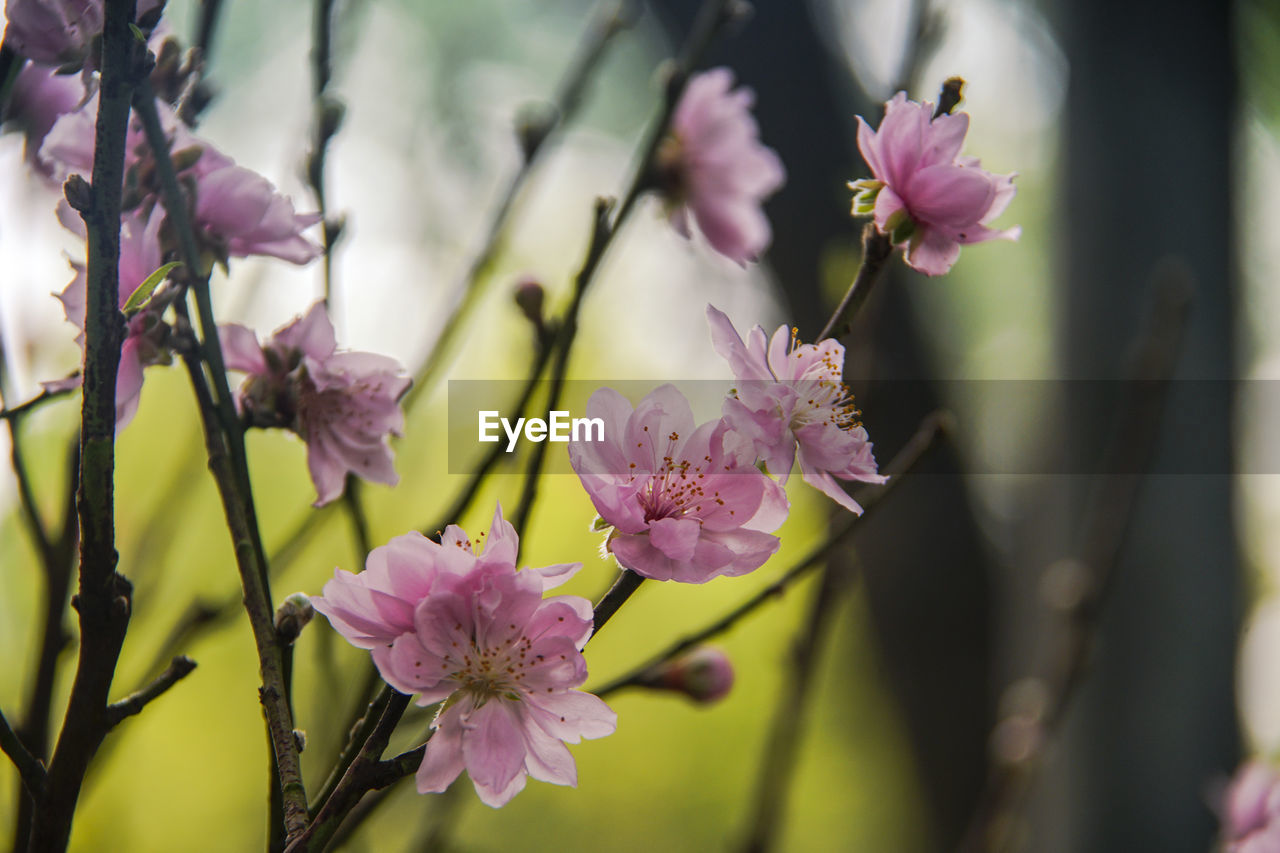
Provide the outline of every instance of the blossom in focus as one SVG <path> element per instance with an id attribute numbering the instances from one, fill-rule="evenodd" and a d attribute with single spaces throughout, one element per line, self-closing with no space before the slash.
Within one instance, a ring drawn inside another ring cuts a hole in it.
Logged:
<path id="1" fill-rule="evenodd" d="M 682 693 L 700 704 L 711 704 L 727 696 L 734 684 L 734 669 L 728 656 L 720 649 L 713 646 L 701 646 L 684 655 L 663 663 L 642 677 L 640 682 L 643 686 Z"/>
<path id="2" fill-rule="evenodd" d="M 786 326 L 780 326 L 768 341 L 762 327 L 755 325 L 744 342 L 726 315 L 708 304 L 707 313 L 714 349 L 729 362 L 737 381 L 734 394 L 724 401 L 723 418 L 739 439 L 749 447 L 748 454 L 763 460 L 768 470 L 785 484 L 797 459 L 804 481 L 858 515 L 862 509 L 837 482 L 836 478 L 878 484 L 888 479 L 878 473 L 872 446 L 847 386 L 842 381 L 844 348 L 838 341 L 829 338 L 816 344 L 798 344 Z"/>
<path id="3" fill-rule="evenodd" d="M 1223 839 L 1225 853 L 1277 853 L 1280 849 L 1280 776 L 1275 770 L 1259 761 L 1251 761 L 1241 766 L 1226 791 L 1223 804 Z"/>
<path id="4" fill-rule="evenodd" d="M 337 352 L 334 330 L 322 301 L 315 304 L 305 315 L 276 330 L 266 343 L 260 345 L 253 331 L 234 323 L 219 328 L 226 367 L 250 374 L 235 394 L 237 406 L 255 425 L 287 427 L 297 433 L 306 442 L 309 473 L 317 492 L 316 506 L 324 505 L 342 494 L 348 471 L 370 481 L 393 485 L 398 482 L 388 437 L 401 435 L 404 417 L 398 401 L 411 382 L 395 359 L 365 352 Z"/>
<path id="5" fill-rule="evenodd" d="M 576 689 L 588 676 L 581 650 L 592 633 L 592 606 L 584 597 L 565 595 L 543 598 L 544 592 L 569 578 L 579 565 L 516 570 L 517 534 L 497 508 L 489 542 L 479 556 L 461 529 L 451 526 L 433 550 L 411 536 L 394 539 L 385 553 L 387 572 L 361 589 L 395 589 L 384 595 L 364 595 L 351 580 L 331 580 L 315 608 L 328 615 L 344 612 L 334 624 L 345 636 L 367 636 L 378 670 L 390 685 L 405 694 L 417 694 L 419 706 L 443 702 L 416 778 L 419 793 L 442 792 L 466 769 L 481 800 L 494 808 L 505 804 L 526 785 L 526 776 L 555 784 L 576 785 L 576 766 L 566 744 L 613 733 L 617 716 L 599 698 Z M 369 625 L 356 626 L 349 617 L 355 613 L 372 614 L 379 611 Z M 399 630 L 408 627 L 388 643 L 385 631 Z"/>
<path id="6" fill-rule="evenodd" d="M 785 181 L 785 170 L 775 152 L 759 143 L 759 129 L 751 113 L 755 93 L 746 87 L 732 89 L 734 78 L 729 68 L 717 68 L 691 77 L 673 113 L 670 132 L 658 154 L 658 172 L 672 206 L 670 218 L 673 225 L 684 237 L 690 237 L 689 215 L 714 249 L 739 264 L 756 259 L 772 238 L 769 223 L 761 209 L 762 200 L 779 189 Z"/>
<path id="7" fill-rule="evenodd" d="M 889 236 L 895 246 L 905 246 L 907 264 L 926 275 L 944 275 L 958 258 L 961 245 L 997 239 L 1017 240 L 1021 228 L 995 230 L 988 225 L 1001 214 L 1015 195 L 1014 174 L 996 175 L 981 169 L 979 159 L 959 155 L 970 122 L 967 113 L 944 114 L 933 118 L 934 104 L 909 101 L 901 91 L 886 103 L 886 113 L 876 132 L 859 116 L 858 146 L 874 178 L 849 184 L 856 192 L 854 214 L 871 214 L 880 233 Z"/>
<path id="8" fill-rule="evenodd" d="M 606 546 L 622 566 L 650 579 L 702 583 L 721 575 L 738 576 L 757 569 L 780 547 L 778 538 L 770 534 L 785 520 L 789 507 L 783 489 L 750 464 L 740 467 L 723 449 L 724 423 L 718 420 L 695 427 L 690 404 L 673 385 L 659 386 L 634 408 L 615 390 L 601 387 L 587 402 L 587 417 L 603 419 L 604 441 L 572 441 L 569 445 L 570 460 L 604 524 L 612 527 Z"/>
<path id="9" fill-rule="evenodd" d="M 264 177 L 235 163 L 232 159 L 190 132 L 167 104 L 155 102 L 177 171 L 195 191 L 193 225 L 204 248 L 220 259 L 258 255 L 275 257 L 296 264 L 306 264 L 323 253 L 321 247 L 303 235 L 306 230 L 320 221 L 319 214 L 297 214 L 291 201 Z M 47 134 L 39 154 L 40 163 L 59 182 L 72 173 L 92 174 L 98 96 L 95 92 L 79 110 L 59 117 Z M 140 120 L 135 113 L 129 121 L 126 142 L 125 206 L 149 208 L 159 200 L 160 190 L 153 160 Z"/>
<path id="10" fill-rule="evenodd" d="M 118 367 L 116 393 L 116 429 L 126 427 L 137 411 L 143 380 L 143 368 L 152 364 L 169 363 L 169 353 L 166 345 L 167 329 L 155 310 L 142 310 L 129 320 Z M 154 210 L 149 218 L 138 215 L 126 216 L 121 223 L 119 270 L 119 307 L 123 308 L 128 299 L 144 280 L 161 266 L 162 258 L 159 235 L 162 217 Z M 58 297 L 62 303 L 67 320 L 80 329 L 76 340 L 83 350 L 87 292 L 85 264 L 72 262 L 75 276 Z M 59 216 L 67 227 L 83 235 L 83 223 L 63 204 L 59 209 Z M 79 386 L 83 378 L 78 375 L 62 380 L 42 384 L 50 392 Z"/>
<path id="11" fill-rule="evenodd" d="M 510 523 L 496 521 L 482 549 L 478 555 L 463 530 L 455 525 L 447 526 L 439 544 L 415 531 L 397 537 L 369 552 L 364 572 L 357 574 L 335 569 L 334 577 L 325 584 L 322 597 L 311 598 L 314 608 L 325 615 L 336 630 L 354 646 L 370 650 L 393 643 L 400 635 L 414 631 L 414 609 L 431 591 L 437 577 L 442 574 L 461 576 L 493 566 L 514 566 L 517 554 L 517 539 Z M 546 589 L 569 578 L 581 566 L 562 564 L 539 569 L 525 569 L 543 576 Z"/>

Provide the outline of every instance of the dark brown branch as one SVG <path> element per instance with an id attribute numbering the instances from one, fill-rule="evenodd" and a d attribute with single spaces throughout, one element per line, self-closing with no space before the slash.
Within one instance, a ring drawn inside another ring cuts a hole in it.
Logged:
<path id="1" fill-rule="evenodd" d="M 330 306 L 333 294 L 332 255 L 333 246 L 339 235 L 341 226 L 329 220 L 325 184 L 325 167 L 329 142 L 338 130 L 343 116 L 343 104 L 326 92 L 332 75 L 332 38 L 333 0 L 315 0 L 311 57 L 312 65 L 312 137 L 311 148 L 307 156 L 305 172 L 320 212 L 323 244 L 323 264 L 324 300 Z"/>
<path id="2" fill-rule="evenodd" d="M 126 718 L 139 713 L 149 703 L 157 698 L 194 670 L 197 662 L 186 656 L 179 656 L 174 658 L 168 668 L 144 688 L 109 706 L 107 712 L 109 726 L 113 728 Z"/>
<path id="3" fill-rule="evenodd" d="M 1190 284 L 1178 276 L 1158 281 L 1148 325 L 1139 338 L 1113 434 L 1104 457 L 1105 476 L 1092 494 L 1078 537 L 1075 557 L 1056 564 L 1064 593 L 1052 599 L 1057 637 L 1036 676 L 1021 683 L 1035 686 L 1024 693 L 1038 697 L 1032 702 L 1010 703 L 1012 711 L 998 722 L 992 736 L 993 758 L 981 798 L 959 849 L 968 853 L 1004 848 L 1011 841 L 998 831 L 1017 812 L 1037 770 L 1043 750 L 1056 734 L 1086 673 L 1099 617 L 1113 583 L 1125 540 L 1136 507 L 1143 473 L 1150 465 L 1186 323 L 1190 298 Z"/>
<path id="4" fill-rule="evenodd" d="M 593 638 L 640 586 L 646 578 L 623 567 L 615 582 L 595 606 L 593 612 L 593 629 L 592 636 Z"/>
<path id="5" fill-rule="evenodd" d="M 42 762 L 29 752 L 13 730 L 2 712 L 0 712 L 0 748 L 11 760 L 18 771 L 21 779 L 29 794 L 37 800 L 43 797 L 46 783 L 46 772 Z"/>
<path id="6" fill-rule="evenodd" d="M 114 516 L 115 379 L 125 330 L 119 307 L 118 263 L 126 130 L 133 88 L 145 75 L 145 44 L 133 34 L 134 0 L 108 0 L 105 7 L 99 98 L 92 185 L 75 176 L 70 179 L 88 235 L 87 299 L 85 327 L 85 359 L 79 476 L 76 502 L 81 533 L 79 591 L 75 601 L 81 626 L 80 656 L 64 720 L 49 768 L 47 792 L 34 813 L 30 849 L 34 853 L 53 853 L 66 849 L 76 805 L 86 770 L 109 728 L 106 704 L 131 612 L 131 584 L 116 571 Z"/>

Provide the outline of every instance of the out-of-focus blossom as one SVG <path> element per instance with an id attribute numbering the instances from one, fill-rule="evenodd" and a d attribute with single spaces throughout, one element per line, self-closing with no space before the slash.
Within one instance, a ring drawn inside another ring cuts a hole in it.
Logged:
<path id="1" fill-rule="evenodd" d="M 116 393 L 116 429 L 124 429 L 135 415 L 140 401 L 144 367 L 155 364 L 168 364 L 170 359 L 167 343 L 167 328 L 156 311 L 144 309 L 129 320 L 118 367 Z M 119 270 L 119 307 L 123 308 L 128 299 L 144 280 L 160 267 L 162 259 L 159 236 L 162 217 L 154 210 L 150 217 L 126 216 L 121 224 Z M 71 262 L 76 275 L 58 297 L 63 305 L 66 319 L 80 329 L 76 340 L 83 350 L 87 292 L 85 264 Z M 50 392 L 81 385 L 82 376 L 41 384 Z M 63 222 L 72 230 L 82 234 L 83 227 L 65 205 L 58 209 Z"/>
<path id="2" fill-rule="evenodd" d="M 241 167 L 211 144 L 191 134 L 168 106 L 157 100 L 157 108 L 176 169 L 193 184 L 195 200 L 193 223 L 202 246 L 218 258 L 263 255 L 305 265 L 322 253 L 322 248 L 302 234 L 321 220 L 318 214 L 297 214 L 292 203 L 265 178 L 251 170 Z M 93 166 L 94 134 L 98 103 L 96 92 L 80 109 L 59 118 L 46 136 L 39 155 L 41 165 L 60 181 L 72 173 L 90 174 Z M 126 142 L 125 208 L 149 208 L 159 202 L 160 191 L 152 154 L 137 114 L 130 118 Z"/>
<path id="3" fill-rule="evenodd" d="M 371 650 L 380 673 L 397 691 L 417 695 L 420 706 L 445 701 L 416 777 L 419 793 L 442 792 L 466 769 L 481 800 L 494 808 L 504 805 L 525 786 L 527 776 L 556 784 L 576 785 L 576 766 L 565 744 L 613 733 L 617 716 L 599 698 L 575 689 L 585 681 L 587 670 L 581 651 L 592 631 L 592 606 L 585 598 L 567 595 L 544 598 L 544 592 L 568 579 L 580 565 L 516 570 L 518 537 L 498 507 L 486 549 L 477 556 L 464 532 L 452 525 L 437 546 L 409 533 L 370 555 L 369 571 L 379 575 L 361 584 L 362 576 L 334 577 L 314 604 L 348 640 Z"/>
<path id="4" fill-rule="evenodd" d="M 93 39 L 101 34 L 105 18 L 104 0 L 6 0 L 5 11 L 7 22 L 4 34 L 4 43 L 20 55 L 34 62 L 49 65 L 63 65 L 83 61 Z M 144 25 L 154 25 L 165 0 L 137 0 L 134 19 Z"/>
<path id="5" fill-rule="evenodd" d="M 27 159 L 46 177 L 52 177 L 52 169 L 39 160 L 38 154 L 46 136 L 59 118 L 77 110 L 85 99 L 85 88 L 80 75 L 57 74 L 54 68 L 26 63 L 15 79 L 5 119 L 6 127 L 21 129 L 25 137 L 25 151 Z"/>
<path id="6" fill-rule="evenodd" d="M 56 65 L 77 61 L 83 58 L 90 41 L 103 30 L 104 15 L 103 0 L 6 0 L 5 11 L 7 22 L 4 35 L 4 43 L 20 55 L 34 62 Z"/>
<path id="7" fill-rule="evenodd" d="M 640 684 L 647 687 L 668 690 L 681 693 L 701 704 L 713 704 L 728 695 L 734 683 L 734 669 L 728 656 L 720 649 L 713 646 L 700 646 L 692 651 L 662 664 L 641 678 Z"/>
<path id="8" fill-rule="evenodd" d="M 279 194 L 267 179 L 248 169 L 232 164 L 200 176 L 197 182 L 195 214 L 196 224 L 210 237 L 225 246 L 225 253 L 236 258 L 257 255 L 271 256 L 296 264 L 306 264 L 320 255 L 323 250 L 301 233 L 321 220 L 320 214 L 297 215 L 290 200 Z"/>
<path id="9" fill-rule="evenodd" d="M 684 237 L 690 237 L 689 213 L 714 250 L 740 264 L 753 260 L 768 246 L 771 236 L 770 224 L 761 209 L 762 200 L 783 186 L 786 172 L 775 152 L 759 143 L 759 129 L 750 112 L 755 94 L 748 88 L 733 89 L 734 76 L 728 68 L 718 68 L 692 76 L 673 114 L 670 132 L 658 154 L 660 180 L 672 206 L 670 217 L 673 225 Z"/>
<path id="10" fill-rule="evenodd" d="M 587 418 L 600 418 L 604 425 L 603 441 L 580 440 L 569 443 L 570 459 L 603 522 L 612 527 L 606 545 L 623 566 L 646 578 L 702 583 L 721 575 L 737 576 L 757 569 L 777 550 L 780 541 L 771 534 L 786 518 L 789 506 L 782 489 L 750 464 L 740 467 L 724 451 L 722 441 L 726 428 L 721 420 L 695 427 L 690 404 L 673 385 L 663 385 L 646 396 L 635 409 L 615 390 L 601 387 L 587 402 Z"/>
<path id="11" fill-rule="evenodd" d="M 1266 764 L 1255 760 L 1242 765 L 1226 790 L 1222 811 L 1223 823 L 1222 832 L 1225 853 L 1280 853 L 1280 774 Z"/>
<path id="12" fill-rule="evenodd" d="M 315 506 L 323 505 L 342 495 L 348 471 L 368 480 L 393 485 L 398 482 L 388 436 L 401 434 L 404 417 L 398 401 L 411 382 L 395 359 L 370 353 L 337 351 L 334 330 L 322 302 L 315 303 L 307 314 L 276 330 L 267 342 L 260 346 L 252 330 L 234 323 L 219 328 L 226 366 L 250 374 L 236 394 L 237 405 L 256 425 L 285 427 L 294 430 L 307 444 L 308 469 L 318 495 Z"/>
<path id="13" fill-rule="evenodd" d="M 981 169 L 979 159 L 959 155 L 970 122 L 967 113 L 946 114 L 933 118 L 934 104 L 909 101 L 901 91 L 886 104 L 885 116 L 876 132 L 859 116 L 858 146 L 874 178 L 849 184 L 856 192 L 854 214 L 872 214 L 877 228 L 897 246 L 904 246 L 907 264 L 928 276 L 946 273 L 958 257 L 961 245 L 997 239 L 1016 240 L 1020 234 L 1020 227 L 997 231 L 988 225 L 1005 210 L 1015 194 L 1014 174 L 996 175 Z"/>
<path id="14" fill-rule="evenodd" d="M 734 394 L 725 401 L 723 412 L 727 425 L 752 448 L 748 453 L 764 461 L 768 470 L 785 485 L 797 456 L 803 480 L 857 515 L 862 509 L 834 478 L 879 484 L 888 479 L 878 473 L 871 444 L 847 386 L 842 381 L 844 346 L 830 338 L 816 344 L 798 344 L 786 326 L 780 326 L 768 341 L 762 326 L 752 328 L 745 344 L 727 316 L 709 304 L 706 310 L 714 347 L 729 363 L 737 380 Z"/>

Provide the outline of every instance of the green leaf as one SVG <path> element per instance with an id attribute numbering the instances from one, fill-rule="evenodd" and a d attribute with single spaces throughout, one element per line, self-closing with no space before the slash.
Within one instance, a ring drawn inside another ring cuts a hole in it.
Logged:
<path id="1" fill-rule="evenodd" d="M 146 304 L 155 290 L 160 284 L 176 267 L 181 266 L 180 262 L 175 261 L 167 263 L 149 275 L 134 291 L 129 297 L 122 310 L 127 319 L 137 314 Z"/>
<path id="2" fill-rule="evenodd" d="M 134 23 L 130 23 L 129 26 L 135 37 L 139 41 L 145 43 L 147 40 L 145 35 L 141 29 Z"/>

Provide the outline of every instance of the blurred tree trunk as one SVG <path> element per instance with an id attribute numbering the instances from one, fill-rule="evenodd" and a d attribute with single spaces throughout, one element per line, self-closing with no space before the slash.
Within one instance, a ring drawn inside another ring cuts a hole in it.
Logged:
<path id="1" fill-rule="evenodd" d="M 991 723 L 988 577 L 984 557 L 954 452 L 944 447 L 925 462 L 932 475 L 904 484 L 861 532 L 859 552 L 866 570 L 864 583 L 888 686 L 894 691 L 914 750 L 921 785 L 938 849 L 952 848 L 962 832 L 984 778 L 987 734 Z M 718 44 L 707 65 L 727 65 L 758 94 L 756 112 L 765 142 L 779 152 L 788 172 L 787 186 L 766 205 L 775 236 L 767 258 L 790 304 L 792 321 L 811 339 L 834 306 L 820 296 L 823 260 L 829 252 L 857 250 L 862 223 L 849 217 L 850 196 L 844 182 L 867 174 L 856 149 L 853 116 L 860 113 L 876 123 L 883 107 L 858 93 L 846 67 L 831 57 L 804 4 L 790 0 L 756 0 L 754 17 L 737 33 Z M 912 436 L 923 416 L 939 406 L 938 390 L 928 379 L 933 375 L 898 271 L 884 280 L 864 310 L 859 328 L 846 339 L 850 350 L 846 376 L 875 381 L 857 397 L 882 465 Z M 653 4 L 674 37 L 686 31 L 698 3 L 656 0 Z"/>
<path id="2" fill-rule="evenodd" d="M 1239 572 L 1232 520 L 1231 443 L 1234 271 L 1230 159 L 1236 95 L 1229 2 L 1072 0 L 1057 5 L 1070 66 L 1066 143 L 1064 363 L 1070 379 L 1114 379 L 1144 310 L 1153 276 L 1163 262 L 1189 271 L 1196 288 L 1177 378 L 1219 381 L 1175 383 L 1152 477 L 1145 485 L 1113 593 L 1106 605 L 1095 657 L 1051 769 L 1056 802 L 1032 849 L 1048 851 L 1206 851 L 1217 825 L 1206 796 L 1215 777 L 1231 771 L 1238 751 L 1232 680 L 1237 633 Z M 1074 382 L 1065 437 L 1076 458 L 1099 445 L 1111 419 L 1094 385 Z M 1073 530 L 1086 494 L 1083 488 L 1071 495 Z M 1186 475 L 1188 456 L 1196 456 L 1197 475 Z"/>

